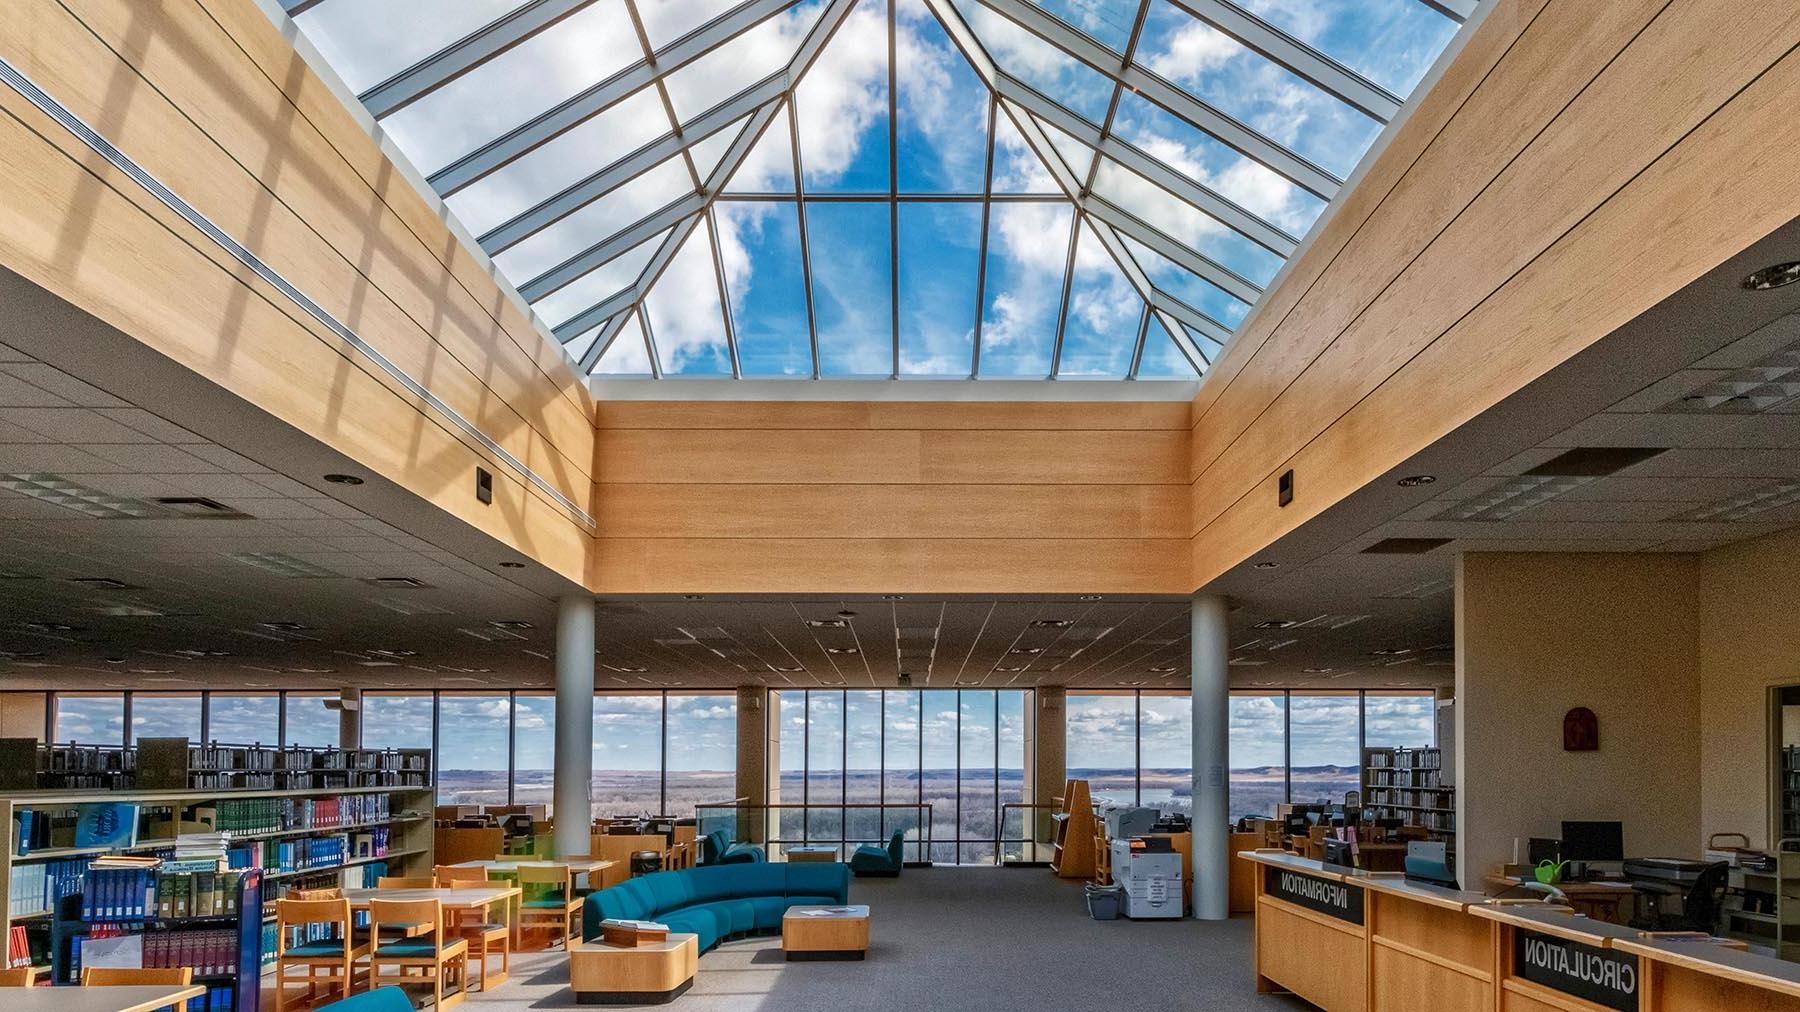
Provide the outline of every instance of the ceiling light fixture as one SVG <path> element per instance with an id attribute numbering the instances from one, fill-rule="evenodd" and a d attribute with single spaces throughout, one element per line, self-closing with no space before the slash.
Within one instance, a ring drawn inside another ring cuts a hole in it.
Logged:
<path id="1" fill-rule="evenodd" d="M 836 614 L 839 618 L 848 620 L 855 617 L 859 614 L 853 610 L 839 610 Z"/>
<path id="2" fill-rule="evenodd" d="M 1272 570 L 1280 567 L 1280 563 L 1271 561 L 1265 561 L 1254 564 L 1254 568 L 1258 570 Z"/>
<path id="3" fill-rule="evenodd" d="M 1025 670 L 1025 666 L 997 666 L 994 670 L 1001 673 L 1013 673 L 1020 672 Z"/>
<path id="4" fill-rule="evenodd" d="M 1433 484 L 1436 480 L 1435 475 L 1422 474 L 1403 477 L 1396 482 L 1399 487 L 1418 487 Z"/>
<path id="5" fill-rule="evenodd" d="M 859 653 L 859 648 L 852 646 L 850 647 L 827 647 L 827 652 L 833 654 L 845 655 Z"/>
<path id="6" fill-rule="evenodd" d="M 1072 621 L 1065 619 L 1039 619 L 1031 622 L 1030 625 L 1034 628 L 1066 628 L 1072 625 Z"/>
<path id="7" fill-rule="evenodd" d="M 886 594 L 882 596 L 882 600 L 889 601 L 900 601 L 905 599 L 905 595 L 897 594 Z"/>
<path id="8" fill-rule="evenodd" d="M 809 628 L 844 628 L 847 624 L 845 620 L 841 619 L 809 619 L 804 622 Z"/>
<path id="9" fill-rule="evenodd" d="M 704 599 L 704 595 L 694 594 L 684 594 L 682 599 L 689 601 L 698 601 Z"/>
<path id="10" fill-rule="evenodd" d="M 1149 668 L 1150 673 L 1163 674 L 1171 674 L 1176 672 L 1180 669 L 1174 666 L 1157 666 Z"/>
<path id="11" fill-rule="evenodd" d="M 350 474 L 332 473 L 323 476 L 323 480 L 329 483 L 347 486 L 359 486 L 364 484 L 364 479 Z"/>
<path id="12" fill-rule="evenodd" d="M 1261 629 L 1284 629 L 1296 625 L 1295 620 L 1279 619 L 1270 619 L 1255 624 L 1252 628 Z"/>
<path id="13" fill-rule="evenodd" d="M 520 569 L 525 568 L 525 564 L 517 561 L 503 561 L 498 563 L 499 568 L 516 569 Z"/>
<path id="14" fill-rule="evenodd" d="M 1800 261 L 1791 261 L 1773 265 L 1754 272 L 1745 277 L 1740 285 L 1745 289 L 1752 291 L 1768 291 L 1800 281 Z"/>
<path id="15" fill-rule="evenodd" d="M 1325 674 L 1336 670 L 1330 667 L 1310 667 L 1303 669 L 1303 673 L 1310 674 Z"/>
<path id="16" fill-rule="evenodd" d="M 514 630 L 525 630 L 532 629 L 533 625 L 531 622 L 522 620 L 492 620 L 489 624 L 496 628 Z"/>
<path id="17" fill-rule="evenodd" d="M 1042 654 L 1043 648 L 1039 647 L 1014 647 L 1010 652 L 1015 654 L 1030 655 Z"/>
<path id="18" fill-rule="evenodd" d="M 1103 600 L 1103 595 L 1092 594 L 1087 595 L 1080 595 L 1078 600 L 1085 602 L 1091 602 Z"/>

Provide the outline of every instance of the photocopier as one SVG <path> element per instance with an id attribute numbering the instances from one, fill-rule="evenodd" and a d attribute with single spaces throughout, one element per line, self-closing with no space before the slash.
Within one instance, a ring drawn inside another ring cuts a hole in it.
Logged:
<path id="1" fill-rule="evenodd" d="M 1130 839 L 1113 839 L 1111 846 L 1111 867 L 1113 880 L 1123 889 L 1122 914 L 1131 919 L 1179 918 L 1184 914 L 1183 855 L 1173 849 L 1169 839 L 1161 837 L 1141 837 Z"/>

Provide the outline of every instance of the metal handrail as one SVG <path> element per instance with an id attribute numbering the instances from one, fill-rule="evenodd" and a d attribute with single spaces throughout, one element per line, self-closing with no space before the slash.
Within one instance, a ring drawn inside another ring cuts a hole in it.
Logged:
<path id="1" fill-rule="evenodd" d="M 810 831 L 810 820 L 802 819 L 802 838 L 797 840 L 781 838 L 777 819 L 774 833 L 770 831 L 768 813 L 792 810 L 804 812 L 817 810 L 845 813 L 851 810 L 909 810 L 921 813 L 917 825 L 919 835 L 915 842 L 921 847 L 921 854 L 928 859 L 932 842 L 933 804 L 924 802 L 914 803 L 888 802 L 799 803 L 757 804 L 739 800 L 730 803 L 711 805 L 695 805 L 697 828 L 704 834 L 708 817 L 719 817 L 720 812 L 729 811 L 734 822 L 733 838 L 743 838 L 735 828 L 746 823 L 753 813 L 761 812 L 761 832 L 751 841 L 776 845 L 817 843 L 846 845 L 855 842 L 884 842 L 885 836 L 867 841 L 860 837 L 852 839 L 841 831 L 836 838 L 814 840 Z"/>

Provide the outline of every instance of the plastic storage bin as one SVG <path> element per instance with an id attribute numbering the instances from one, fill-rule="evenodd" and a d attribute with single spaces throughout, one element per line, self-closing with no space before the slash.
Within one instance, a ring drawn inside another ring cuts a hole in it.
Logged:
<path id="1" fill-rule="evenodd" d="M 1091 917 L 1096 920 L 1110 920 L 1119 919 L 1124 891 L 1122 886 L 1088 883 L 1084 890 L 1087 907 Z"/>

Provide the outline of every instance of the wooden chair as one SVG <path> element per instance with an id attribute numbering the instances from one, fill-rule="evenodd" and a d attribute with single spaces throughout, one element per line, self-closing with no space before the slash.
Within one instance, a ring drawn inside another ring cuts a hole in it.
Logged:
<path id="1" fill-rule="evenodd" d="M 26 966 L 0 970 L 0 987 L 31 987 L 35 986 L 37 967 Z"/>
<path id="2" fill-rule="evenodd" d="M 461 1002 L 466 997 L 468 978 L 468 943 L 461 938 L 452 938 L 439 900 L 391 900 L 371 899 L 369 905 L 373 942 L 369 956 L 370 970 L 368 983 L 371 990 L 387 984 L 432 983 L 436 1010 L 440 1010 Z M 399 925 L 427 929 L 424 933 L 404 938 L 383 937 L 382 925 Z M 445 983 L 455 983 L 456 990 L 446 998 Z M 383 976 L 384 967 L 398 969 L 398 974 Z"/>
<path id="3" fill-rule="evenodd" d="M 355 982 L 357 962 L 370 954 L 368 939 L 356 937 L 350 903 L 340 896 L 335 898 L 299 899 L 284 897 L 276 901 L 277 947 L 274 987 L 276 1012 L 283 1012 L 290 984 L 306 984 L 306 1001 L 316 1000 L 320 984 L 327 984 L 327 994 L 335 986 L 344 998 L 350 997 Z M 296 930 L 321 925 L 332 926 L 330 937 L 289 944 Z M 289 977 L 289 968 L 302 968 L 305 976 Z"/>
<path id="4" fill-rule="evenodd" d="M 377 889 L 426 889 L 438 887 L 435 877 L 423 876 L 406 877 L 396 876 L 380 876 L 377 881 Z"/>
<path id="5" fill-rule="evenodd" d="M 549 927 L 565 946 L 576 937 L 583 899 L 576 895 L 573 885 L 573 873 L 568 865 L 520 866 L 519 871 L 519 884 L 523 894 L 519 915 L 521 933 L 536 927 Z"/>
<path id="6" fill-rule="evenodd" d="M 434 870 L 436 887 L 449 888 L 473 883 L 486 885 L 490 879 L 488 871 L 485 867 L 466 867 L 439 865 Z"/>
<path id="7" fill-rule="evenodd" d="M 320 900 L 343 899 L 342 889 L 338 887 L 328 887 L 329 888 L 294 889 L 287 892 L 280 898 L 299 900 Z"/>
<path id="8" fill-rule="evenodd" d="M 192 969 L 188 967 L 168 968 L 118 968 L 88 967 L 82 970 L 81 985 L 87 987 L 146 985 L 187 986 L 192 984 Z M 189 1006 L 187 998 L 170 1006 L 177 1012 L 187 1012 Z"/>
<path id="9" fill-rule="evenodd" d="M 504 920 L 494 921 L 490 907 L 476 911 L 454 911 L 448 914 L 453 932 L 468 943 L 471 957 L 477 964 L 478 985 L 483 993 L 506 980 L 510 974 L 511 925 Z M 483 888 L 490 884 L 486 878 L 453 877 L 440 880 L 440 886 L 448 888 Z M 502 960 L 499 971 L 490 978 L 487 959 L 497 952 Z M 482 871 L 486 869 L 444 869 L 439 872 L 450 870 L 458 872 Z"/>

